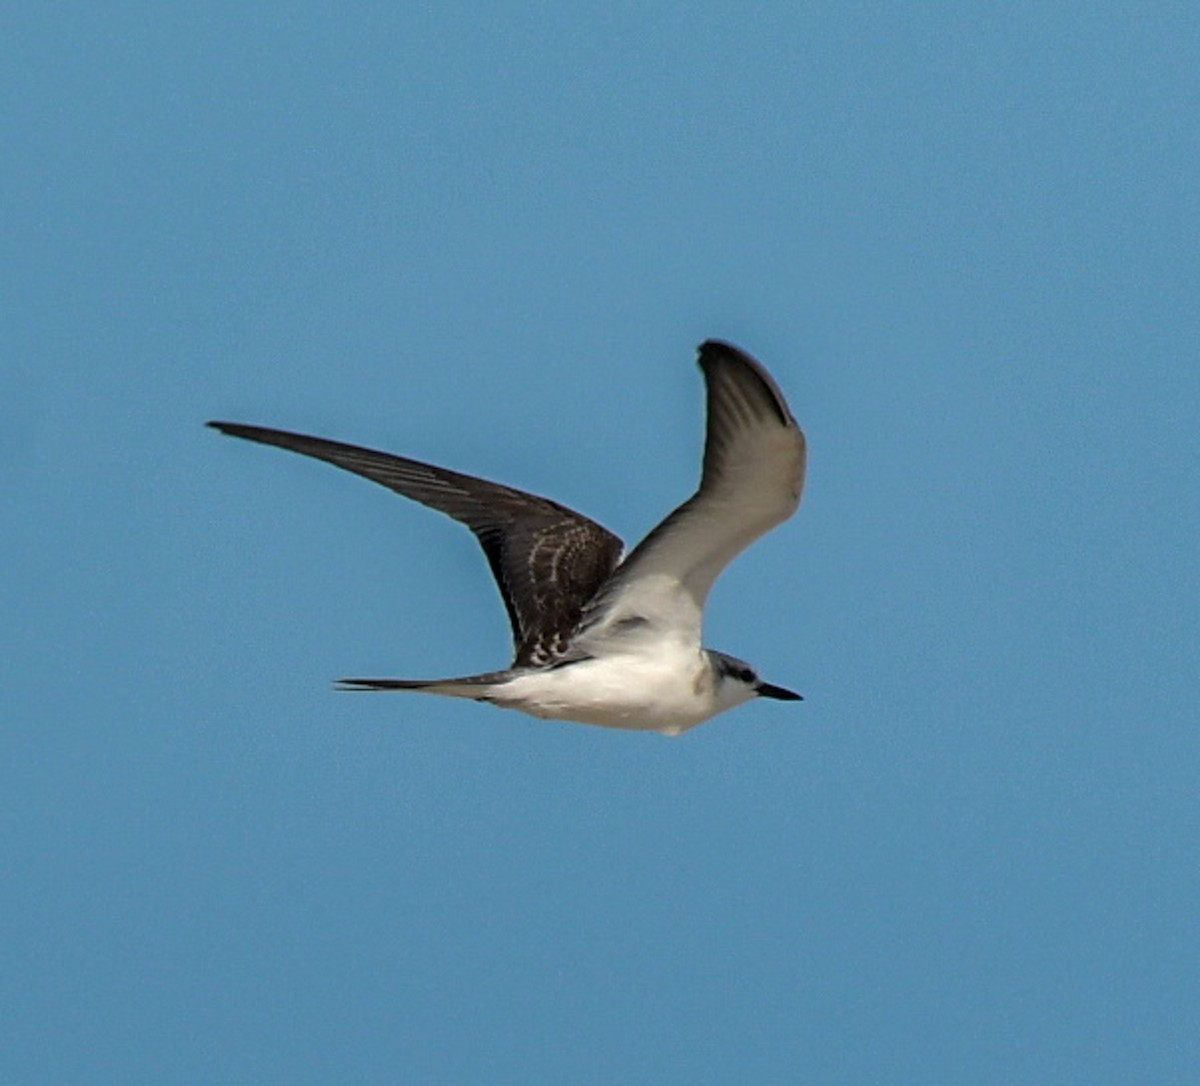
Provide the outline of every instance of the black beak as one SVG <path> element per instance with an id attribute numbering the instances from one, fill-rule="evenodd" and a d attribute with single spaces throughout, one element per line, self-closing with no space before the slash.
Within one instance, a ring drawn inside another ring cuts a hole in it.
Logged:
<path id="1" fill-rule="evenodd" d="M 803 700 L 802 695 L 778 686 L 766 683 L 759 683 L 756 689 L 757 696 L 780 700 Z"/>

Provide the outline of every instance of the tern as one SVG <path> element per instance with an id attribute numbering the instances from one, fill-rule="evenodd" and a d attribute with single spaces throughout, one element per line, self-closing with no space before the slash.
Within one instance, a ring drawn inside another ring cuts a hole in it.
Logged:
<path id="1" fill-rule="evenodd" d="M 731 655 L 701 647 L 702 614 L 709 591 L 722 570 L 752 542 L 790 517 L 799 505 L 806 469 L 806 441 L 776 383 L 761 364 L 731 344 L 711 339 L 700 346 L 697 359 L 706 384 L 707 420 L 701 480 L 696 493 L 672 512 L 625 557 L 621 539 L 596 522 L 549 499 L 419 461 L 312 436 L 233 422 L 208 422 L 223 433 L 307 455 L 362 476 L 466 524 L 483 548 L 510 619 L 515 650 L 512 665 L 504 670 L 444 679 L 344 679 L 339 689 L 422 692 L 475 700 L 545 718 L 676 735 L 754 697 L 800 701 L 801 695 L 763 681 L 749 664 Z"/>

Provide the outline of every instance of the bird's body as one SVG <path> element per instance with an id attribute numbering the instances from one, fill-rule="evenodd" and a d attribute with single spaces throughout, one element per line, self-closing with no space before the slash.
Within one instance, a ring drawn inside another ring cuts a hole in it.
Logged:
<path id="1" fill-rule="evenodd" d="M 469 698 L 525 712 L 535 717 L 675 735 L 755 696 L 753 689 L 744 683 L 728 682 L 706 651 L 687 644 L 655 640 L 544 668 L 516 668 L 490 675 L 429 682 L 394 680 L 395 686 L 375 686 L 376 689 L 408 689 Z"/>
<path id="2" fill-rule="evenodd" d="M 667 517 L 623 560 L 620 540 L 595 522 L 547 499 L 420 462 L 305 435 L 233 423 L 209 423 L 223 432 L 288 449 L 331 462 L 448 514 L 471 528 L 485 551 L 511 620 L 516 651 L 513 666 L 502 671 L 440 680 L 342 679 L 342 689 L 419 691 L 483 701 L 540 717 L 675 735 L 758 695 L 793 701 L 800 696 L 761 681 L 744 661 L 701 647 L 701 617 L 708 591 L 720 571 L 748 544 L 792 514 L 800 501 L 805 469 L 805 440 L 769 374 L 753 359 L 727 344 L 708 340 L 699 350 L 708 390 L 708 425 L 701 485 L 696 494 Z"/>

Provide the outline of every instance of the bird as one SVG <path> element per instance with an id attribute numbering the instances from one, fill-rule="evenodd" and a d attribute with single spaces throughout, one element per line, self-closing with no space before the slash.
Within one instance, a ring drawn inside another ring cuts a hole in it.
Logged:
<path id="1" fill-rule="evenodd" d="M 706 430 L 700 483 L 696 492 L 667 516 L 626 555 L 621 539 L 595 521 L 550 499 L 437 466 L 375 450 L 293 432 L 227 421 L 206 423 L 222 433 L 302 454 L 350 471 L 453 518 L 469 528 L 483 549 L 510 620 L 515 653 L 509 668 L 442 679 L 356 678 L 338 680 L 338 690 L 413 691 L 474 700 L 538 717 L 675 736 L 755 697 L 789 701 L 803 700 L 799 693 L 765 682 L 745 660 L 701 646 L 702 615 L 709 592 L 721 571 L 751 543 L 792 516 L 799 506 L 806 473 L 806 440 L 776 382 L 758 361 L 730 343 L 710 338 L 699 346 L 697 359 L 706 387 Z"/>

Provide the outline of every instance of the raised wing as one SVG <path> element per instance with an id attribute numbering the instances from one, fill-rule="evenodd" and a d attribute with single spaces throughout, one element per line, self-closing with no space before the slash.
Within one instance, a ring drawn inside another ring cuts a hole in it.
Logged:
<path id="1" fill-rule="evenodd" d="M 747 354 L 726 343 L 710 340 L 700 346 L 698 361 L 705 377 L 707 393 L 707 424 L 702 476 L 698 491 L 649 533 L 625 560 L 584 614 L 585 629 L 600 634 L 620 628 L 636 628 L 640 619 L 660 635 L 664 628 L 674 628 L 679 635 L 699 642 L 701 615 L 706 598 L 718 574 L 750 543 L 791 516 L 799 505 L 806 465 L 806 442 L 779 389 L 765 369 Z"/>
<path id="2" fill-rule="evenodd" d="M 410 459 L 347 444 L 284 431 L 229 422 L 209 422 L 220 432 L 311 456 L 357 474 L 448 515 L 469 527 L 483 548 L 507 610 L 513 633 L 516 665 L 548 663 L 563 652 L 583 610 L 611 574 L 623 551 L 622 541 L 599 524 L 555 502 L 508 487 Z"/>

